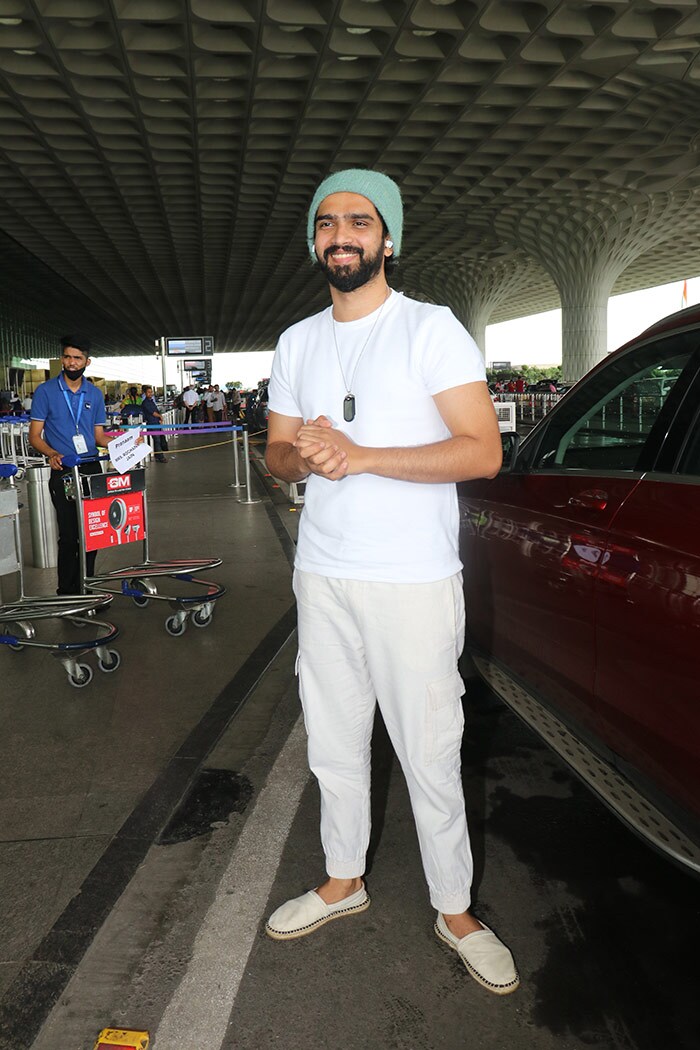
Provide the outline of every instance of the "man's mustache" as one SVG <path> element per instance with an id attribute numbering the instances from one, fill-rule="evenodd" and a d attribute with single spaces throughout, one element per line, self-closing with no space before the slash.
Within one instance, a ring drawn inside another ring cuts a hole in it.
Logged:
<path id="1" fill-rule="evenodd" d="M 365 255 L 362 249 L 349 245 L 340 245 L 336 244 L 331 246 L 324 251 L 324 261 L 328 263 L 329 256 L 334 253 L 340 251 L 346 253 L 358 254 L 361 258 Z"/>

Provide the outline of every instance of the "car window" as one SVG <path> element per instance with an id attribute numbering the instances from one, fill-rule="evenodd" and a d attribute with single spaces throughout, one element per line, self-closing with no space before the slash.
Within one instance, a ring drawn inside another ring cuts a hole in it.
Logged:
<path id="1" fill-rule="evenodd" d="M 532 467 L 539 470 L 570 468 L 591 471 L 634 471 L 638 469 L 642 451 L 663 413 L 664 406 L 700 342 L 698 332 L 688 332 L 630 350 L 616 358 L 594 375 L 563 403 L 546 429 L 534 455 Z"/>

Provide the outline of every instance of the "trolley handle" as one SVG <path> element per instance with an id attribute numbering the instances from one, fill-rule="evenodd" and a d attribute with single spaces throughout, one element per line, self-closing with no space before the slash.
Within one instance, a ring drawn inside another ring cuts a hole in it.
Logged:
<path id="1" fill-rule="evenodd" d="M 0 464 L 0 478 L 7 478 L 14 477 L 18 473 L 18 469 L 17 465 L 9 463 Z"/>
<path id="2" fill-rule="evenodd" d="M 110 459 L 109 455 L 98 455 L 92 456 L 73 453 L 68 453 L 63 455 L 62 460 L 62 466 L 70 468 L 77 466 L 83 463 L 100 461 Z"/>

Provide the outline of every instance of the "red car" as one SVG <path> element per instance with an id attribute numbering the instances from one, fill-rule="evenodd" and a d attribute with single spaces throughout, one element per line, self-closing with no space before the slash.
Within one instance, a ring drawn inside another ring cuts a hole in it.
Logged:
<path id="1" fill-rule="evenodd" d="M 700 309 L 695 307 L 664 319 L 600 363 L 574 387 L 521 443 L 515 434 L 505 435 L 504 468 L 496 478 L 459 485 L 469 646 L 479 672 L 494 690 L 549 742 L 626 823 L 679 863 L 700 873 Z"/>

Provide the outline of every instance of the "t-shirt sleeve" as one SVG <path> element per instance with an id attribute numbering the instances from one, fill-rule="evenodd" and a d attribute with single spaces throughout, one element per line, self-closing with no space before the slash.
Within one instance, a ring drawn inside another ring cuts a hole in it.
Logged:
<path id="1" fill-rule="evenodd" d="M 426 388 L 433 395 L 454 387 L 486 380 L 484 360 L 475 341 L 449 308 L 441 308 L 426 323 L 426 337 L 425 351 L 421 360 Z"/>
<path id="2" fill-rule="evenodd" d="M 48 397 L 43 384 L 38 387 L 34 393 L 30 412 L 31 420 L 42 421 L 46 421 L 48 414 Z"/>
<path id="3" fill-rule="evenodd" d="M 296 418 L 304 416 L 296 400 L 289 374 L 289 354 L 283 335 L 278 342 L 272 365 L 268 390 L 268 406 L 270 410 L 278 414 Z"/>
<path id="4" fill-rule="evenodd" d="M 106 411 L 105 407 L 104 396 L 100 390 L 96 388 L 96 401 L 97 401 L 94 419 L 94 425 L 98 426 L 102 426 L 106 425 Z"/>

